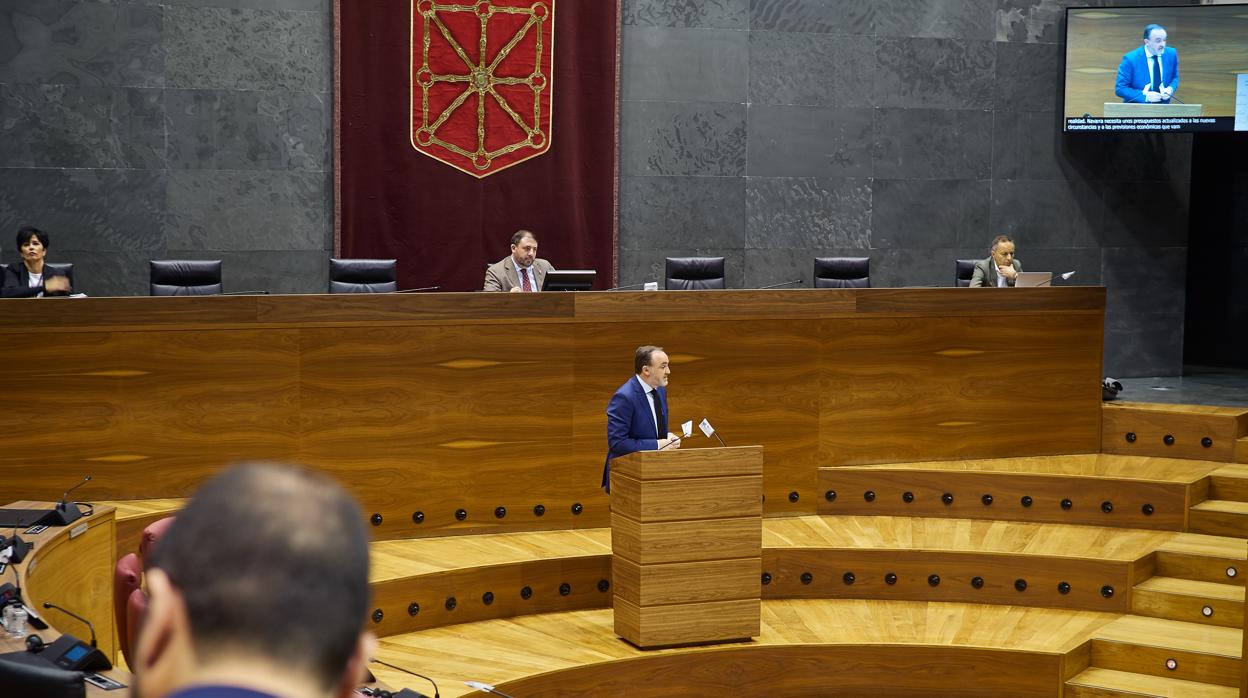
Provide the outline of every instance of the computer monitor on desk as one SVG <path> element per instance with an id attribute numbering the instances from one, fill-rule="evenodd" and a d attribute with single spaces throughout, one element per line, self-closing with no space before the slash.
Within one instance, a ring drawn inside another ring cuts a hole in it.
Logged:
<path id="1" fill-rule="evenodd" d="M 592 290 L 596 277 L 596 270 L 551 270 L 546 273 L 542 286 L 542 291 L 585 291 Z"/>

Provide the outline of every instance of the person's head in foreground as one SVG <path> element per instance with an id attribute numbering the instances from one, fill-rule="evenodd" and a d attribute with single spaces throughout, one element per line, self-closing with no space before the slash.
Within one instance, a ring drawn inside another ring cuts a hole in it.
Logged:
<path id="1" fill-rule="evenodd" d="M 376 639 L 364 628 L 370 597 L 368 581 L 368 541 L 362 515 L 353 498 L 327 477 L 301 468 L 268 464 L 246 464 L 232 469 L 203 485 L 156 544 L 145 580 L 149 604 L 135 648 L 135 694 L 140 698 L 162 698 L 209 686 L 238 687 L 273 696 L 337 698 L 350 695 L 360 683 Z"/>

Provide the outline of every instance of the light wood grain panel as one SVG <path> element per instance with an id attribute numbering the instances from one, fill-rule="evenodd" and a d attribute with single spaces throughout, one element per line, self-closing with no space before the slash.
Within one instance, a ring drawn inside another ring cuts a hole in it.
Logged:
<path id="1" fill-rule="evenodd" d="M 656 480 L 642 481 L 612 472 L 612 509 L 643 523 L 649 522 L 754 516 L 762 516 L 762 476 L 715 477 L 675 480 Z"/>
<path id="2" fill-rule="evenodd" d="M 1248 581 L 1248 566 L 1243 558 L 1217 557 L 1159 550 L 1156 555 L 1157 565 L 1155 573 L 1159 576 L 1173 577 L 1240 586 L 1244 586 Z"/>
<path id="3" fill-rule="evenodd" d="M 1227 462 L 1233 462 L 1235 445 L 1240 431 L 1241 414 L 1246 410 L 1219 408 L 1197 411 L 1178 406 L 1166 406 L 1124 402 L 1104 404 L 1101 452 L 1129 455 L 1145 455 Z M 1175 437 L 1173 444 L 1167 445 L 1163 439 L 1167 435 Z M 1211 438 L 1211 445 L 1207 447 L 1202 444 L 1204 438 Z M 1128 434 L 1135 434 L 1135 440 L 1130 442 Z"/>
<path id="4" fill-rule="evenodd" d="M 1210 474 L 1210 487 L 1209 498 L 1218 499 L 1238 501 L 1248 501 L 1248 466 L 1236 464 L 1222 467 Z"/>
<path id="5" fill-rule="evenodd" d="M 760 599 L 761 558 L 644 565 L 639 565 L 616 555 L 612 562 L 612 583 L 616 595 L 637 606 L 667 605 L 748 598 Z"/>
<path id="6" fill-rule="evenodd" d="M 1248 502 L 1241 502 L 1218 500 L 1208 500 L 1194 506 L 1189 511 L 1189 529 L 1194 532 L 1225 536 L 1248 538 Z"/>
<path id="7" fill-rule="evenodd" d="M 80 519 L 70 526 L 50 528 L 39 534 L 23 535 L 23 539 L 35 546 L 23 564 L 17 568 L 22 577 L 21 584 L 26 603 L 37 610 L 50 626 L 86 641 L 90 640 L 90 631 L 82 623 L 55 610 L 41 608 L 42 603 L 51 602 L 86 617 L 94 625 L 99 649 L 112 661 L 117 657 L 112 592 L 112 570 L 117 558 L 115 545 L 116 535 L 114 512 L 111 507 L 97 507 L 93 516 Z"/>
<path id="8" fill-rule="evenodd" d="M 612 513 L 612 552 L 640 565 L 709 560 L 757 557 L 761 548 L 762 526 L 758 517 L 647 523 L 643 523 Z"/>
<path id="9" fill-rule="evenodd" d="M 672 605 L 638 606 L 617 595 L 614 600 L 615 629 L 617 634 L 641 648 L 654 648 L 687 644 L 744 640 L 760 634 L 760 608 L 758 599 L 729 600 Z"/>
<path id="10" fill-rule="evenodd" d="M 936 470 L 930 472 L 907 469 L 890 470 L 873 468 L 840 467 L 820 469 L 820 486 L 824 493 L 819 510 L 824 514 L 925 516 L 1027 521 L 1114 526 L 1163 530 L 1183 530 L 1187 517 L 1187 484 L 1109 478 Z M 946 493 L 954 498 L 947 504 L 942 500 Z M 907 492 L 914 496 L 909 503 L 903 497 Z M 1061 505 L 1066 499 L 1072 504 L 1068 510 Z M 1030 497 L 1030 506 L 1023 505 L 1023 497 Z M 866 500 L 867 491 L 874 493 L 874 499 Z M 828 492 L 837 493 L 829 502 Z"/>
<path id="11" fill-rule="evenodd" d="M 824 320 L 822 349 L 819 464 L 823 466 L 955 458 L 985 458 L 1058 453 L 1085 453 L 1099 450 L 1100 432 L 1098 424 L 1102 321 L 1097 315 L 1075 316 L 1022 315 L 1004 318 L 982 316 L 948 317 L 936 325 L 916 318 Z"/>
<path id="12" fill-rule="evenodd" d="M 968 290 L 964 288 L 930 288 L 916 294 L 913 289 L 901 288 L 862 289 L 856 292 L 857 312 L 864 313 L 914 316 L 939 314 L 976 316 L 982 320 L 1002 321 L 1002 316 L 1037 313 L 1095 314 L 1104 308 L 1105 287 L 1046 287 L 1013 289 L 1003 292 L 992 290 Z"/>

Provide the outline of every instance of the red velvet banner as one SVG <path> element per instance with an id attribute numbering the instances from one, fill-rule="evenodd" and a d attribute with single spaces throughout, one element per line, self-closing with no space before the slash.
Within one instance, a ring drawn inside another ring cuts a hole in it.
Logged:
<path id="1" fill-rule="evenodd" d="M 344 258 L 397 258 L 400 289 L 436 285 L 451 292 L 481 288 L 486 265 L 509 255 L 510 236 L 521 228 L 535 232 L 541 256 L 560 269 L 597 269 L 599 289 L 616 283 L 619 0 L 335 0 L 335 253 Z"/>

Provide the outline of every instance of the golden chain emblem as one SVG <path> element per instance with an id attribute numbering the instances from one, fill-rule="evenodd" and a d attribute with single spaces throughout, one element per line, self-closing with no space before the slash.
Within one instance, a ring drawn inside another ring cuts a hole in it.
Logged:
<path id="1" fill-rule="evenodd" d="M 543 127 L 543 92 L 549 102 L 550 81 L 543 67 L 544 52 L 553 50 L 544 37 L 553 35 L 554 0 L 538 0 L 527 6 L 496 4 L 499 0 L 484 0 L 469 4 L 438 3 L 434 0 L 414 0 L 413 33 L 420 27 L 420 46 L 413 45 L 412 97 L 413 101 L 412 140 L 417 149 L 457 167 L 456 163 L 429 152 L 439 148 L 464 158 L 478 172 L 469 172 L 479 177 L 487 175 L 496 159 L 527 149 L 537 154 L 549 145 L 549 112 Z M 521 132 L 521 138 L 492 149 L 487 148 L 487 105 L 493 102 Z M 456 143 L 439 135 L 439 130 L 462 109 L 471 109 L 475 97 L 475 149 L 469 143 Z M 477 61 L 473 61 L 465 47 L 448 26 L 452 13 L 471 13 L 479 23 Z M 530 33 L 536 38 L 532 70 L 524 76 L 499 75 L 499 68 Z M 523 23 L 490 58 L 489 34 L 491 19 L 502 15 L 521 16 Z M 440 36 L 463 64 L 461 72 L 438 72 L 431 66 L 430 50 L 434 35 Z M 533 93 L 531 121 L 527 120 L 527 106 L 516 107 L 496 87 L 526 85 Z M 430 92 L 439 85 L 463 87 L 440 113 L 431 113 Z M 417 87 L 420 91 L 418 111 L 415 104 Z M 520 161 L 509 157 L 508 165 Z"/>

